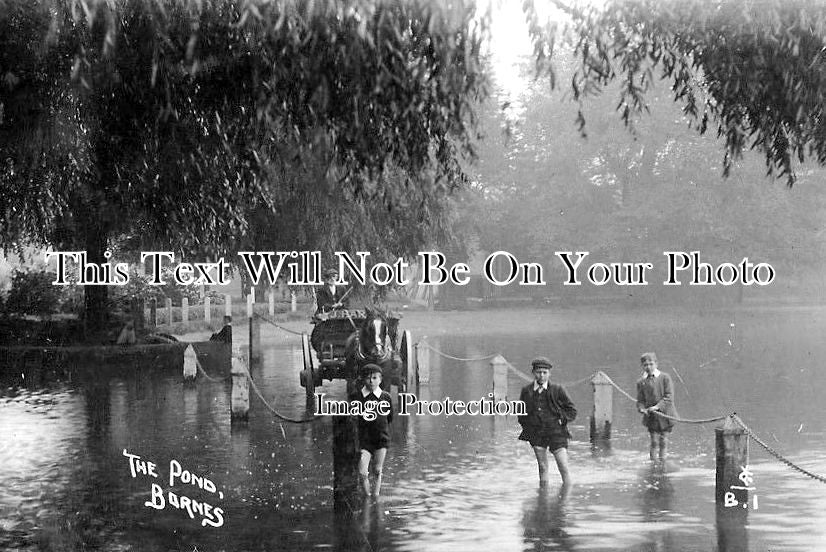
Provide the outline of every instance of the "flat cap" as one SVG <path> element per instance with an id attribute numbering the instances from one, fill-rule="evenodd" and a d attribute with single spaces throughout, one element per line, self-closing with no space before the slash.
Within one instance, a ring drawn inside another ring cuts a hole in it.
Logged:
<path id="1" fill-rule="evenodd" d="M 532 369 L 544 368 L 549 370 L 553 368 L 551 361 L 546 357 L 538 357 L 533 359 L 531 363 Z"/>

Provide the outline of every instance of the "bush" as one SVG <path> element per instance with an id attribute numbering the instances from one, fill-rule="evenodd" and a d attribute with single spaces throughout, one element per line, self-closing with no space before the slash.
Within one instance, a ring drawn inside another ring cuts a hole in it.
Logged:
<path id="1" fill-rule="evenodd" d="M 33 315 L 48 315 L 59 312 L 63 298 L 64 290 L 62 286 L 56 286 L 52 284 L 57 275 L 43 270 L 36 270 L 24 271 L 16 269 L 12 278 L 11 288 L 5 302 L 5 311 L 10 314 Z"/>

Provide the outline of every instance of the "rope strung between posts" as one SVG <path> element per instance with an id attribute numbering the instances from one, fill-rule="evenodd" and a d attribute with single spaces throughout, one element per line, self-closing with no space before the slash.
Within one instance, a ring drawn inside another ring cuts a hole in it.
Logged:
<path id="1" fill-rule="evenodd" d="M 585 382 L 591 381 L 596 373 L 595 372 L 583 378 L 569 382 L 562 382 L 557 384 L 566 388 L 570 388 Z M 535 378 L 524 373 L 514 367 L 510 362 L 506 360 L 507 366 L 512 372 L 522 379 L 527 382 L 533 382 Z"/>
<path id="2" fill-rule="evenodd" d="M 736 413 L 732 413 L 731 417 L 737 424 L 741 426 L 748 436 L 767 451 L 772 456 L 789 467 L 805 475 L 822 483 L 826 483 L 826 477 L 815 474 L 795 464 L 776 451 L 755 435 L 753 431 L 748 427 Z"/>
<path id="3" fill-rule="evenodd" d="M 435 348 L 425 341 L 421 340 L 419 344 L 424 346 L 439 355 L 445 358 L 458 361 L 469 362 L 474 362 L 478 361 L 489 360 L 498 355 L 492 354 L 484 356 L 472 358 L 464 358 L 452 356 L 445 353 Z"/>
<path id="4" fill-rule="evenodd" d="M 302 332 L 298 332 L 282 326 L 278 324 L 264 315 L 258 313 L 254 313 L 254 316 L 259 318 L 269 323 L 277 328 L 294 335 L 302 335 Z"/>
<path id="5" fill-rule="evenodd" d="M 467 358 L 456 357 L 443 352 L 435 348 L 423 340 L 418 343 L 424 346 L 442 357 L 457 361 L 468 362 L 475 362 L 493 359 L 499 354 L 496 353 L 479 357 Z M 526 382 L 533 382 L 534 378 L 524 373 L 513 366 L 510 362 L 505 359 L 508 369 Z M 585 377 L 571 382 L 565 382 L 558 384 L 567 387 L 571 387 L 588 381 L 592 379 L 595 373 L 593 373 Z"/>
<path id="6" fill-rule="evenodd" d="M 214 383 L 218 383 L 226 381 L 229 377 L 229 376 L 219 379 L 209 376 L 203 367 L 200 361 L 196 355 L 196 366 L 201 373 L 203 377 L 204 377 L 209 381 Z"/>
<path id="7" fill-rule="evenodd" d="M 593 379 L 597 372 L 595 372 L 583 378 L 570 382 L 564 382 L 559 384 L 565 387 L 573 387 L 582 383 L 590 381 Z"/>
<path id="8" fill-rule="evenodd" d="M 533 382 L 534 378 L 527 375 L 522 372 L 514 367 L 510 362 L 506 360 L 507 366 L 509 370 L 522 379 L 527 382 Z"/>
<path id="9" fill-rule="evenodd" d="M 244 373 L 250 383 L 251 386 L 259 398 L 271 413 L 280 419 L 287 422 L 300 424 L 301 423 L 313 422 L 319 419 L 314 416 L 309 418 L 300 418 L 302 419 L 291 418 L 280 413 L 268 403 L 259 389 L 248 370 L 245 363 L 242 361 L 239 363 L 243 368 Z"/>
<path id="10" fill-rule="evenodd" d="M 703 419 L 688 419 L 667 415 L 658 411 L 653 411 L 658 415 L 682 423 L 697 424 L 714 423 L 723 420 L 728 416 L 726 415 Z M 608 375 L 603 372 L 609 383 L 622 394 L 630 400 L 636 403 L 637 399 L 629 394 L 614 382 Z"/>

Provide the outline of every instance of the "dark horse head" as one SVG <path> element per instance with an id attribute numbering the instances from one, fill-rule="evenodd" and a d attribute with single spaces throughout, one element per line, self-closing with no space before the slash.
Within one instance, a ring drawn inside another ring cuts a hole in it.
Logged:
<path id="1" fill-rule="evenodd" d="M 366 309 L 366 317 L 358 333 L 356 353 L 360 360 L 365 360 L 368 362 L 375 362 L 383 360 L 387 358 L 391 352 L 387 342 L 388 332 L 388 323 L 386 314 L 376 309 Z"/>
<path id="2" fill-rule="evenodd" d="M 364 310 L 366 315 L 361 325 L 347 340 L 346 355 L 349 374 L 356 377 L 361 367 L 369 363 L 382 365 L 392 357 L 392 348 L 388 342 L 388 322 L 387 315 L 379 310 L 369 308 Z"/>

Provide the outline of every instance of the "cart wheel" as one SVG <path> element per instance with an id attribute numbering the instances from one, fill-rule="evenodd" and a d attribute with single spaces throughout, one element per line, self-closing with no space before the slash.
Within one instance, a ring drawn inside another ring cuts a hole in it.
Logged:
<path id="1" fill-rule="evenodd" d="M 402 335 L 400 344 L 401 370 L 399 376 L 399 392 L 406 392 L 416 384 L 416 362 L 411 333 L 409 330 L 405 330 Z"/>
<path id="2" fill-rule="evenodd" d="M 306 395 L 308 401 L 313 400 L 316 386 L 316 379 L 313 367 L 312 354 L 308 335 L 302 332 L 302 346 L 303 368 L 300 377 L 302 386 L 305 387 Z"/>

